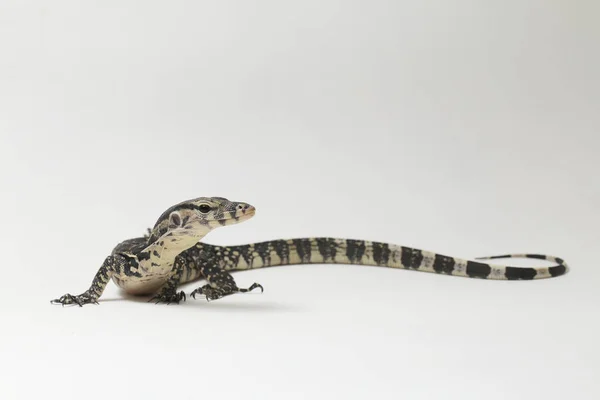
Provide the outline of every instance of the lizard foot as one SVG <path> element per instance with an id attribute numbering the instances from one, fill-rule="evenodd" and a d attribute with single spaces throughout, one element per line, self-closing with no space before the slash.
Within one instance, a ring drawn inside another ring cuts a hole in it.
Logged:
<path id="1" fill-rule="evenodd" d="M 84 293 L 76 296 L 70 294 L 66 294 L 57 299 L 51 300 L 51 304 L 71 305 L 76 304 L 81 307 L 85 304 L 98 304 L 97 300 L 88 294 Z"/>
<path id="2" fill-rule="evenodd" d="M 239 292 L 246 293 L 244 292 L 249 292 L 257 288 L 260 288 L 262 294 L 264 291 L 264 290 L 263 286 L 257 283 L 253 283 L 251 286 L 246 289 L 245 288 L 241 288 L 240 287 Z"/>
<path id="3" fill-rule="evenodd" d="M 228 286 L 217 287 L 213 287 L 208 284 L 205 285 L 192 291 L 190 295 L 195 299 L 197 294 L 199 295 L 203 295 L 206 297 L 207 301 L 220 299 L 220 298 L 237 293 L 242 293 L 249 292 L 257 288 L 260 288 L 262 293 L 264 291 L 263 286 L 257 283 L 253 283 L 249 288 L 240 288 Z"/>
<path id="4" fill-rule="evenodd" d="M 186 301 L 186 294 L 182 291 L 178 292 L 174 291 L 169 291 L 167 292 L 160 292 L 150 299 L 149 301 L 155 301 L 155 304 L 161 303 L 165 303 L 169 304 L 174 303 L 179 304 L 181 300 Z"/>
<path id="5" fill-rule="evenodd" d="M 215 300 L 231 294 L 236 293 L 230 287 L 214 288 L 207 284 L 203 286 L 194 290 L 189 295 L 195 299 L 197 294 L 206 296 L 206 301 Z"/>

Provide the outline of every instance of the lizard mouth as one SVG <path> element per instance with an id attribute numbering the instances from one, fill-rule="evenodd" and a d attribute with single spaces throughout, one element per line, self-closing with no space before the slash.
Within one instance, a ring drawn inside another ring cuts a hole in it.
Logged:
<path id="1" fill-rule="evenodd" d="M 180 227 L 171 231 L 171 234 L 180 237 L 202 237 L 214 228 L 236 224 L 247 220 L 255 215 L 255 209 L 254 208 L 243 211 L 245 212 L 237 212 L 235 216 L 231 217 L 201 222 L 197 221 L 193 224 L 189 223 L 184 227 Z"/>
<path id="2" fill-rule="evenodd" d="M 234 224 L 245 221 L 249 219 L 255 215 L 255 211 L 254 207 L 244 211 L 237 212 L 235 216 L 233 217 L 216 220 L 222 226 L 230 224 Z"/>
<path id="3" fill-rule="evenodd" d="M 246 220 L 250 218 L 255 215 L 256 210 L 253 208 L 252 208 L 240 213 L 242 214 L 235 217 L 239 220 Z"/>

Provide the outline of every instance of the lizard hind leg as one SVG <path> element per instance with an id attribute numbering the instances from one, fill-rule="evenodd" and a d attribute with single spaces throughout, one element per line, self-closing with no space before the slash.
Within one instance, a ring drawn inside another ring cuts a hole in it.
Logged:
<path id="1" fill-rule="evenodd" d="M 206 297 L 207 301 L 219 299 L 223 297 L 237 293 L 246 293 L 258 288 L 263 292 L 263 286 L 257 283 L 253 283 L 249 288 L 239 288 L 231 275 L 227 272 L 217 267 L 205 266 L 201 266 L 200 271 L 208 283 L 207 284 L 192 291 L 190 295 L 195 299 L 197 295 L 203 295 Z"/>

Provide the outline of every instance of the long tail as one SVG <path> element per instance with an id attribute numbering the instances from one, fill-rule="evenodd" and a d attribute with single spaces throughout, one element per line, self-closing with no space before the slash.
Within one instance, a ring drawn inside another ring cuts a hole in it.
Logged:
<path id="1" fill-rule="evenodd" d="M 512 254 L 478 258 L 483 259 L 514 258 L 521 257 L 540 259 L 550 261 L 557 265 L 538 267 L 516 267 L 501 265 L 496 265 L 450 257 L 418 249 L 386 243 L 358 240 L 321 237 L 311 238 L 283 239 L 236 246 L 214 246 L 200 243 L 203 249 L 216 255 L 216 259 L 224 260 L 222 267 L 228 270 L 243 270 L 285 265 L 325 263 L 367 265 L 406 269 L 466 277 L 501 280 L 528 280 L 555 277 L 566 273 L 568 265 L 561 259 L 556 257 L 536 254 Z"/>

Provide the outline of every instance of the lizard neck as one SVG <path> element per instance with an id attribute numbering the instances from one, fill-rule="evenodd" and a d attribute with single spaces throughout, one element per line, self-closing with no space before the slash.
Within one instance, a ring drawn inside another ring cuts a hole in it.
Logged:
<path id="1" fill-rule="evenodd" d="M 160 266 L 169 267 L 173 265 L 177 256 L 181 253 L 197 244 L 211 229 L 204 230 L 195 230 L 188 233 L 177 235 L 170 233 L 162 236 L 157 240 L 151 243 L 138 254 L 138 262 L 143 269 Z"/>

